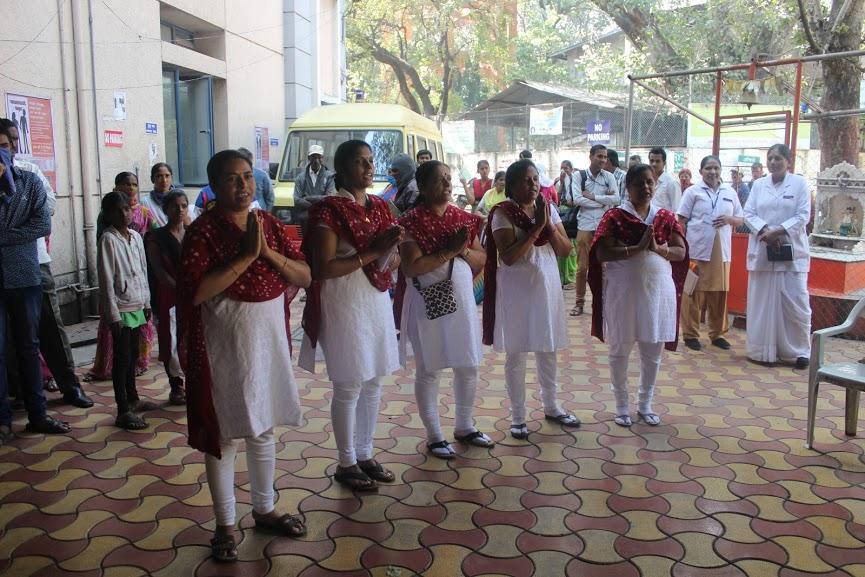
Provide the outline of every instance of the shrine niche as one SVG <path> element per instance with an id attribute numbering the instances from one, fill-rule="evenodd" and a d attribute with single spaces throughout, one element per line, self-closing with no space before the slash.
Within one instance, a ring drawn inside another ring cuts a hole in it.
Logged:
<path id="1" fill-rule="evenodd" d="M 848 255 L 858 260 L 865 255 L 865 234 L 863 228 L 865 209 L 865 172 L 845 162 L 820 172 L 817 177 L 817 189 L 815 207 L 816 212 L 813 231 L 810 237 L 811 253 L 815 256 Z"/>

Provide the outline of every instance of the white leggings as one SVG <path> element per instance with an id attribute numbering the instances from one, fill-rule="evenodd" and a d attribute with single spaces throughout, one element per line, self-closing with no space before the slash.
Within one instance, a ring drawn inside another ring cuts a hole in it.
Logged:
<path id="1" fill-rule="evenodd" d="M 205 455 L 206 474 L 212 498 L 217 526 L 232 526 L 236 523 L 235 498 L 235 460 L 240 439 L 224 440 L 221 446 L 222 459 L 218 459 L 210 454 Z M 270 430 L 257 437 L 246 437 L 247 459 L 253 509 L 257 514 L 269 514 L 274 508 L 275 445 L 273 432 Z"/>
<path id="2" fill-rule="evenodd" d="M 638 346 L 641 360 L 640 367 L 640 385 L 638 389 L 638 410 L 642 413 L 652 413 L 652 403 L 657 375 L 659 370 L 664 343 L 660 342 L 651 343 L 639 342 Z M 629 413 L 630 396 L 628 389 L 628 373 L 629 355 L 634 345 L 633 341 L 628 343 L 610 344 L 609 356 L 610 364 L 612 387 L 616 403 L 616 415 L 624 415 Z"/>
<path id="3" fill-rule="evenodd" d="M 171 357 L 169 362 L 166 367 L 166 371 L 169 377 L 175 378 L 178 377 L 182 378 L 184 374 L 181 368 L 178 355 L 177 340 L 176 307 L 171 307 L 169 313 L 170 330 L 171 340 Z"/>
<path id="4" fill-rule="evenodd" d="M 506 384 L 511 404 L 511 416 L 513 424 L 524 424 L 526 420 L 526 365 L 528 353 L 506 353 L 505 372 Z M 557 391 L 556 379 L 557 375 L 557 363 L 556 352 L 534 352 L 541 391 L 541 397 L 545 414 L 552 416 L 558 416 L 564 412 L 559 406 L 556 399 Z"/>
<path id="5" fill-rule="evenodd" d="M 442 370 L 427 371 L 418 357 L 417 360 L 415 390 L 415 394 L 421 419 L 426 429 L 428 442 L 435 443 L 445 439 L 441 429 L 438 405 L 439 381 Z M 472 412 L 475 398 L 478 375 L 478 367 L 462 367 L 453 369 L 454 375 L 453 382 L 455 401 L 455 434 L 464 435 L 474 431 Z"/>
<path id="6" fill-rule="evenodd" d="M 337 447 L 339 466 L 348 467 L 355 465 L 358 460 L 365 461 L 373 458 L 373 438 L 380 405 L 381 387 L 378 377 L 362 382 L 333 382 L 333 394 L 331 406 L 331 419 Z"/>

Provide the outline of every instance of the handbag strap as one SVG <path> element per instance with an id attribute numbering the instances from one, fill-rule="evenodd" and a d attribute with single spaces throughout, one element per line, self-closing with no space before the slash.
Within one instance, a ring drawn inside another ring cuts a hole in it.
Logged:
<path id="1" fill-rule="evenodd" d="M 448 276 L 446 280 L 450 280 L 452 276 L 455 258 L 451 258 L 449 264 Z M 418 280 L 418 276 L 412 278 L 412 282 L 414 287 L 420 292 L 422 288 Z"/>

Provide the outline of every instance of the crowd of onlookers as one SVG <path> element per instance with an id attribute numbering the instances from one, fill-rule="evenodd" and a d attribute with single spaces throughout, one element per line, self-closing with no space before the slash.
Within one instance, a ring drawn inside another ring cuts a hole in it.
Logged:
<path id="1" fill-rule="evenodd" d="M 457 456 L 439 421 L 439 384 L 444 370 L 453 369 L 454 440 L 469 445 L 491 448 L 494 439 L 474 425 L 473 415 L 483 344 L 505 355 L 505 381 L 511 409 L 510 436 L 524 440 L 530 433 L 526 403 L 528 354 L 533 352 L 545 419 L 567 428 L 579 428 L 580 419 L 559 404 L 557 352 L 569 346 L 564 291 L 575 291 L 572 316 L 583 316 L 591 288 L 591 334 L 608 344 L 616 424 L 627 428 L 637 419 L 656 427 L 662 418 L 652 404 L 663 348 L 675 350 L 680 330 L 687 348 L 700 350 L 700 316 L 705 309 L 711 345 L 725 350 L 732 231 L 743 225 L 750 230 L 747 356 L 756 362 L 789 361 L 807 367 L 810 324 L 807 293 L 809 196 L 804 179 L 789 172 L 792 156 L 786 145 L 771 146 L 766 159 L 770 175 L 757 177 L 745 191 L 722 181 L 718 156 L 703 157 L 697 180 L 686 170 L 674 178 L 666 171 L 666 151 L 652 148 L 646 165 L 633 156 L 624 170 L 616 152 L 595 144 L 585 169 L 563 160 L 556 180 L 524 150 L 519 160 L 492 176 L 488 162 L 479 161 L 477 178 L 460 183 L 473 210 L 454 205 L 451 169 L 427 152 L 394 156 L 389 167 L 390 185 L 382 195 L 369 194 L 376 170 L 371 146 L 355 139 L 336 148 L 332 170 L 323 167 L 323 149 L 314 145 L 296 183 L 296 200 L 305 210 L 302 246 L 270 212 L 274 200 L 267 175 L 259 175 L 247 150 L 224 150 L 207 164 L 208 185 L 193 204 L 173 183 L 171 167 L 162 162 L 151 167 L 152 191 L 140 194 L 134 173 L 118 173 L 114 190 L 102 197 L 98 236 L 100 330 L 92 377 L 113 379 L 117 427 L 142 430 L 155 403 L 139 396 L 134 377 L 147 366 L 154 337 L 170 383 L 170 403 L 187 405 L 189 443 L 206 454 L 205 465 L 217 521 L 211 552 L 218 561 L 236 560 L 234 481 L 239 440 L 245 440 L 255 526 L 289 536 L 305 534 L 303 520 L 274 512 L 275 426 L 300 424 L 302 411 L 290 353 L 289 304 L 301 288 L 305 291 L 299 366 L 313 372 L 321 360 L 332 383 L 331 420 L 338 460 L 333 479 L 353 491 L 368 491 L 395 480 L 395 474 L 376 460 L 373 439 L 381 395 L 381 379 L 414 360 L 417 405 L 431 455 L 445 460 Z M 18 359 L 17 387 L 28 413 L 27 431 L 62 434 L 70 427 L 46 413 L 40 350 L 69 404 L 92 406 L 76 377 L 40 239 L 50 236 L 50 193 L 35 167 L 15 162 L 15 131 L 2 124 L 0 134 L 0 344 L 4 349 L 0 371 L 0 434 L 4 442 L 12 437 L 6 360 Z M 628 384 L 628 359 L 635 344 L 639 350 L 640 377 L 634 414 Z"/>

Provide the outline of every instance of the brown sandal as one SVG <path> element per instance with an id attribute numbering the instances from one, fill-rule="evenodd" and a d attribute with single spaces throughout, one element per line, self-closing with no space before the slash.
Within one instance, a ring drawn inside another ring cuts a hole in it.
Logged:
<path id="1" fill-rule="evenodd" d="M 378 482 L 387 483 L 391 483 L 395 481 L 395 475 L 393 472 L 386 469 L 379 463 L 373 459 L 362 464 L 358 461 L 358 465 L 362 471 L 372 479 Z"/>
<path id="2" fill-rule="evenodd" d="M 338 468 L 334 475 L 334 480 L 340 484 L 353 491 L 360 492 L 366 492 L 375 491 L 379 488 L 377 482 L 355 465 L 349 468 Z"/>
<path id="3" fill-rule="evenodd" d="M 295 538 L 305 536 L 307 531 L 303 521 L 300 517 L 285 514 L 277 518 L 266 516 L 262 518 L 254 518 L 256 528 L 275 533 L 282 536 Z"/>
<path id="4" fill-rule="evenodd" d="M 211 548 L 211 555 L 214 561 L 221 563 L 237 562 L 238 558 L 238 553 L 233 535 L 221 534 L 223 535 L 216 535 L 210 540 Z"/>

